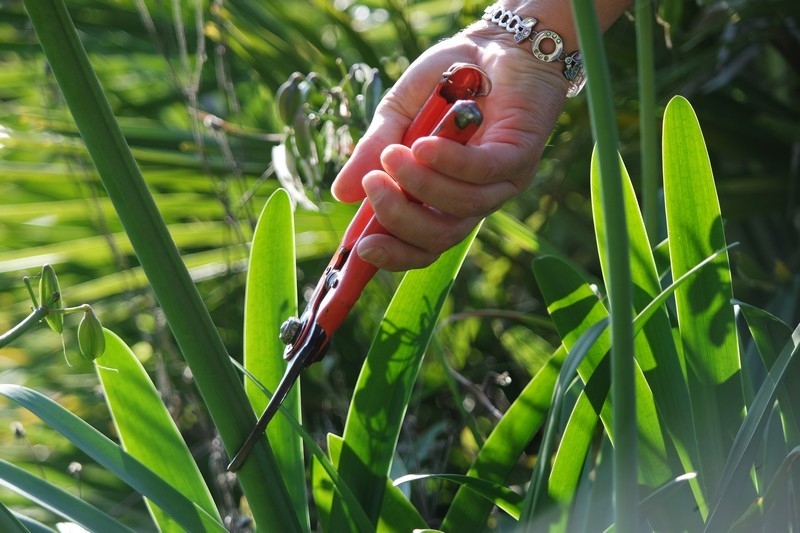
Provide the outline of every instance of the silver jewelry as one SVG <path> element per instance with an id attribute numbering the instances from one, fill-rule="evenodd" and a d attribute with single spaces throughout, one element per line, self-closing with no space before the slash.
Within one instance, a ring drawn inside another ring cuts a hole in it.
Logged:
<path id="1" fill-rule="evenodd" d="M 507 9 L 493 5 L 486 8 L 482 17 L 483 19 L 495 24 L 513 34 L 514 39 L 517 44 L 521 44 L 526 40 L 532 41 L 531 50 L 535 58 L 544 62 L 551 62 L 558 61 L 564 63 L 563 75 L 568 81 L 567 97 L 575 97 L 584 86 L 586 78 L 582 55 L 579 50 L 569 53 L 565 53 L 563 40 L 559 34 L 552 30 L 535 31 L 534 27 L 539 21 L 533 17 L 523 18 Z M 542 42 L 552 41 L 553 51 L 545 54 L 541 49 Z"/>

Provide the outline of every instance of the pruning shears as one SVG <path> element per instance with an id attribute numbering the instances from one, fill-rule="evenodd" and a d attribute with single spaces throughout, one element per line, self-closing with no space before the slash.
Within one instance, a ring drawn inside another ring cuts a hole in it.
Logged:
<path id="1" fill-rule="evenodd" d="M 288 363 L 285 373 L 269 403 L 257 424 L 229 465 L 228 470 L 234 472 L 239 469 L 277 411 L 305 367 L 322 359 L 330 345 L 332 337 L 357 301 L 366 285 L 379 269 L 361 258 L 354 251 L 359 241 L 368 235 L 389 233 L 378 221 L 368 200 L 365 200 L 350 223 L 335 254 L 324 271 L 302 315 L 288 318 L 280 328 L 280 339 L 285 345 L 284 358 Z M 416 139 L 425 136 L 439 136 L 466 144 L 482 123 L 482 114 L 474 99 L 488 94 L 491 89 L 490 79 L 482 69 L 472 64 L 456 63 L 443 73 L 440 81 L 404 134 L 402 144 L 410 147 Z M 419 202 L 407 193 L 410 200 Z"/>

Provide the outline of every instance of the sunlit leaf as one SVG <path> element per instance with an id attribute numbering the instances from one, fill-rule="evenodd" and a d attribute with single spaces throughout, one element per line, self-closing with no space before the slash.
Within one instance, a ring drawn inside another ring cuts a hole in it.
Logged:
<path id="1" fill-rule="evenodd" d="M 218 521 L 222 521 L 209 490 L 197 466 L 178 429 L 166 408 L 157 390 L 139 361 L 127 345 L 113 332 L 105 330 L 106 352 L 97 360 L 95 365 L 122 447 L 130 454 Z M 168 516 L 166 512 L 147 500 L 148 507 L 159 528 L 164 531 L 181 531 L 181 526 Z"/>
<path id="2" fill-rule="evenodd" d="M 498 423 L 481 448 L 467 475 L 502 484 L 513 469 L 528 444 L 538 431 L 549 409 L 553 390 L 560 369 L 568 352 L 562 344 L 552 355 L 546 364 L 529 382 Z M 441 527 L 450 531 L 466 531 L 479 529 L 485 525 L 493 505 L 466 487 L 460 487 L 450 506 Z"/>
<path id="3" fill-rule="evenodd" d="M 438 261 L 426 269 L 413 271 L 406 274 L 386 313 L 368 354 L 355 389 L 344 433 L 344 443 L 339 471 L 363 506 L 374 523 L 378 520 L 385 489 L 385 484 L 402 422 L 420 366 L 441 309 L 478 228 L 464 242 L 442 255 Z M 331 520 L 331 530 L 339 530 L 342 524 L 335 504 Z"/>
<path id="4" fill-rule="evenodd" d="M 189 530 L 225 531 L 223 525 L 168 483 L 155 474 L 140 462 L 82 420 L 50 399 L 33 390 L 15 385 L 1 384 L 0 393 L 33 413 L 113 474 L 149 499 L 183 527 Z"/>
<path id="5" fill-rule="evenodd" d="M 286 362 L 283 358 L 284 346 L 277 336 L 281 325 L 287 318 L 297 316 L 297 293 L 295 272 L 294 229 L 291 205 L 287 194 L 279 189 L 270 199 L 263 210 L 254 234 L 250 255 L 245 300 L 244 337 L 244 367 L 268 389 L 275 390 L 286 369 Z M 309 528 L 308 505 L 305 487 L 305 472 L 301 439 L 284 416 L 278 417 L 267 426 L 267 436 L 292 499 L 298 519 Z M 266 407 L 268 399 L 251 380 L 245 380 L 245 389 L 255 412 L 260 415 Z M 300 384 L 298 380 L 282 404 L 297 420 L 301 420 L 300 403 Z"/>
<path id="6" fill-rule="evenodd" d="M 454 482 L 473 491 L 494 504 L 514 518 L 519 520 L 520 512 L 520 504 L 523 500 L 523 497 L 505 486 L 488 481 L 482 478 L 453 474 L 409 474 L 395 480 L 393 485 L 397 486 L 404 483 L 421 480 L 432 479 L 440 479 Z"/>
<path id="7" fill-rule="evenodd" d="M 687 284 L 676 290 L 675 296 L 681 339 L 686 360 L 687 378 L 700 454 L 698 479 L 706 494 L 712 494 L 719 482 L 725 460 L 731 448 L 732 438 L 740 424 L 744 403 L 740 372 L 739 348 L 732 304 L 731 277 L 727 253 L 715 258 L 711 268 L 706 268 Z M 678 97 L 672 99 L 665 112 L 663 138 L 664 189 L 672 276 L 677 278 L 726 244 L 721 215 L 711 168 L 702 133 L 692 108 L 684 98 Z"/>
<path id="8" fill-rule="evenodd" d="M 680 464 L 672 464 L 667 459 L 665 449 L 657 457 L 649 456 L 661 463 L 656 469 L 669 464 L 669 470 L 661 470 L 664 478 L 651 480 L 653 486 L 658 486 L 667 481 L 671 471 L 694 471 L 699 460 L 689 395 L 681 363 L 672 333 L 672 327 L 665 307 L 659 307 L 635 339 L 635 357 L 653 394 L 659 413 L 680 458 Z M 634 312 L 641 313 L 661 291 L 656 263 L 631 180 L 623 163 L 620 159 L 629 243 Z M 609 267 L 606 249 L 605 216 L 600 198 L 601 194 L 601 180 L 599 164 L 595 153 L 592 162 L 591 182 L 594 223 L 602 269 L 606 278 Z M 699 506 L 705 507 L 705 497 L 696 482 L 691 483 Z M 650 425 L 651 431 L 660 432 L 658 425 Z M 648 455 L 640 455 L 639 462 L 648 460 Z"/>

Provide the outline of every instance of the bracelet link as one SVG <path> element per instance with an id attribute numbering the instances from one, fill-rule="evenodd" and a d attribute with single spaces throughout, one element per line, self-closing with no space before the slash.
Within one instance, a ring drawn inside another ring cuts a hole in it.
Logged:
<path id="1" fill-rule="evenodd" d="M 550 30 L 535 31 L 534 27 L 539 21 L 533 17 L 523 18 L 507 9 L 495 5 L 491 5 L 485 9 L 482 19 L 495 24 L 513 34 L 515 42 L 519 44 L 528 39 L 532 41 L 531 50 L 534 57 L 538 60 L 544 62 L 551 62 L 558 61 L 564 63 L 563 75 L 568 81 L 567 97 L 575 97 L 584 86 L 586 78 L 582 55 L 579 50 L 567 54 L 564 49 L 563 39 L 557 32 Z M 554 50 L 547 54 L 541 50 L 542 43 L 548 40 L 552 42 Z"/>

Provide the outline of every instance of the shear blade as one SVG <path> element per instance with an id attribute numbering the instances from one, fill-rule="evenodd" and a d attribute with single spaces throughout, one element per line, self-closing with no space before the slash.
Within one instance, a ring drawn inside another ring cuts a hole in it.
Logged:
<path id="1" fill-rule="evenodd" d="M 231 472 L 236 472 L 242 465 L 264 432 L 268 424 L 277 412 L 304 368 L 308 354 L 304 357 L 298 356 L 293 359 L 289 364 L 286 371 L 267 406 L 254 428 L 249 435 L 247 439 L 228 466 L 227 470 Z"/>

